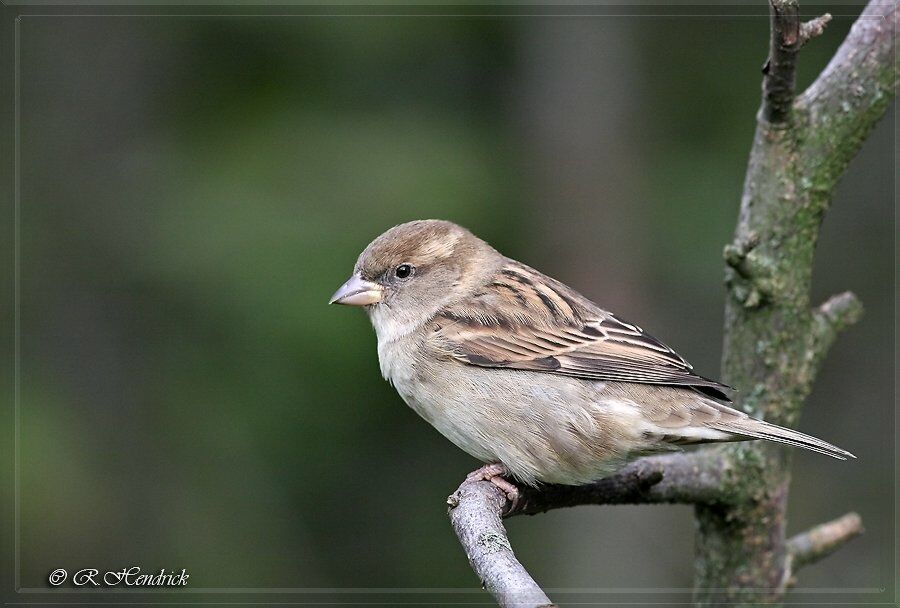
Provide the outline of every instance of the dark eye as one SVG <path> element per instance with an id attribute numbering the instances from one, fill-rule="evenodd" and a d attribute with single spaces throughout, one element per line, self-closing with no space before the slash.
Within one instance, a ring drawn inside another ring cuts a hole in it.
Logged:
<path id="1" fill-rule="evenodd" d="M 407 278 L 413 274 L 414 268 L 412 265 L 406 264 L 400 264 L 395 270 L 395 274 L 397 278 L 403 279 Z"/>

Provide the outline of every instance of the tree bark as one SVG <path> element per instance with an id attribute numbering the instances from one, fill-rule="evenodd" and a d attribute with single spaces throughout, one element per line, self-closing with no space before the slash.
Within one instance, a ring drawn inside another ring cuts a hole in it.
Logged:
<path id="1" fill-rule="evenodd" d="M 489 482 L 464 482 L 457 491 L 449 497 L 451 523 L 465 550 L 472 567 L 484 586 L 503 608 L 545 607 L 552 606 L 552 602 L 516 558 L 500 518 L 507 498 L 498 488 Z"/>

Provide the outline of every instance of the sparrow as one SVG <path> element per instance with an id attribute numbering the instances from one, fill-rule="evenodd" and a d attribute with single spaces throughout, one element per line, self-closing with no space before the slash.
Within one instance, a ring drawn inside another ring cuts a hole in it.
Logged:
<path id="1" fill-rule="evenodd" d="M 604 309 L 566 285 L 504 255 L 462 227 L 448 221 L 421 220 L 395 226 L 372 241 L 359 256 L 352 276 L 336 291 L 330 303 L 364 307 L 375 330 L 380 371 L 409 406 L 455 445 L 486 464 L 467 478 L 490 480 L 515 500 L 519 490 L 513 481 L 533 486 L 543 483 L 571 485 L 587 484 L 614 473 L 632 458 L 693 444 L 763 439 L 808 449 L 843 460 L 854 455 L 820 439 L 752 417 L 731 407 L 731 387 L 697 374 L 683 357 L 639 327 Z"/>

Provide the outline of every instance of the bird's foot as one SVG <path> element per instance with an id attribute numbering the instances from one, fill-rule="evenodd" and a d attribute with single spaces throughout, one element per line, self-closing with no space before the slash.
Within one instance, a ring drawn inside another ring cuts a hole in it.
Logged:
<path id="1" fill-rule="evenodd" d="M 504 492 L 511 505 L 508 511 L 512 511 L 516 508 L 520 495 L 519 489 L 511 482 L 504 478 L 504 476 L 509 476 L 510 472 L 506 466 L 500 463 L 491 463 L 483 466 L 467 475 L 466 481 L 479 481 L 484 480 L 490 482 Z"/>

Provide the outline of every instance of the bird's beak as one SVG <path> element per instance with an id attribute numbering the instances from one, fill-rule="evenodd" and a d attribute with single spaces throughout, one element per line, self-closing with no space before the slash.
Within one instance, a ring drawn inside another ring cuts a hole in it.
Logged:
<path id="1" fill-rule="evenodd" d="M 338 304 L 354 306 L 364 306 L 374 304 L 380 302 L 383 296 L 383 288 L 378 284 L 365 280 L 357 273 L 344 283 L 331 298 L 329 304 Z"/>

